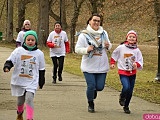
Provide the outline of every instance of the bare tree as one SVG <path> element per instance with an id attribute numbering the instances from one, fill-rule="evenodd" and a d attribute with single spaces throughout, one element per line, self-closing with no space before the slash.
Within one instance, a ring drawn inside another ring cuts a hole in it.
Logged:
<path id="1" fill-rule="evenodd" d="M 25 19 L 25 13 L 26 5 L 32 1 L 30 0 L 19 0 L 18 7 L 18 28 L 16 28 L 16 31 L 19 32 L 20 31 L 22 26 Z"/>
<path id="2" fill-rule="evenodd" d="M 41 46 L 46 46 L 46 42 L 49 32 L 49 8 L 48 10 L 49 6 L 49 0 L 39 0 L 39 17 L 38 30 L 39 44 Z"/>
<path id="3" fill-rule="evenodd" d="M 49 14 L 53 19 L 54 17 L 55 21 L 60 21 L 62 25 L 63 30 L 66 30 L 68 26 L 67 22 L 66 21 L 66 10 L 65 1 L 67 0 L 62 0 L 58 1 L 59 7 L 59 15 L 55 14 L 53 10 L 52 11 L 52 7 L 55 3 L 56 5 L 57 0 L 50 0 L 49 3 Z"/>
<path id="4" fill-rule="evenodd" d="M 6 39 L 9 43 L 10 42 L 13 40 L 13 5 L 14 1 L 12 0 L 7 0 L 7 28 Z"/>
<path id="5" fill-rule="evenodd" d="M 97 7 L 98 7 L 97 10 L 98 8 L 98 12 L 101 16 L 101 27 L 103 24 L 103 20 L 104 12 L 104 8 L 105 0 L 99 0 Z"/>
<path id="6" fill-rule="evenodd" d="M 97 8 L 97 4 L 98 0 L 89 0 L 90 3 L 92 7 L 92 13 L 97 13 L 98 12 Z"/>
<path id="7" fill-rule="evenodd" d="M 0 14 L 0 21 L 2 16 L 2 15 L 6 2 L 6 0 L 4 0 L 4 1 Z"/>
<path id="8" fill-rule="evenodd" d="M 91 9 L 92 13 L 99 13 L 101 16 L 101 21 L 102 19 L 101 25 L 102 27 L 104 13 L 104 8 L 105 0 L 89 0 L 90 3 L 92 7 L 92 11 Z"/>
<path id="9" fill-rule="evenodd" d="M 82 3 L 86 0 L 80 0 L 78 4 L 78 1 L 77 0 L 73 0 L 74 4 L 74 12 L 73 17 L 71 21 L 71 25 L 70 34 L 71 40 L 70 38 L 71 42 L 71 52 L 73 53 L 75 50 L 74 46 L 75 48 L 75 38 L 74 34 L 75 36 L 76 23 L 77 23 L 80 10 Z"/>
<path id="10" fill-rule="evenodd" d="M 74 4 L 74 11 L 73 18 L 71 20 L 70 36 L 71 40 L 70 38 L 71 42 L 71 52 L 73 53 L 75 50 L 75 36 L 74 36 L 75 34 L 76 24 L 78 20 L 78 17 L 80 12 L 81 6 L 85 0 L 81 0 L 78 2 L 77 0 L 73 0 Z M 103 18 L 103 9 L 105 0 L 90 0 L 90 4 L 92 5 L 92 13 L 100 13 L 102 16 L 102 20 Z"/>
<path id="11" fill-rule="evenodd" d="M 60 21 L 60 16 L 54 13 L 52 9 L 52 7 L 56 2 L 56 0 L 50 0 L 49 3 L 49 15 L 57 21 Z"/>
<path id="12" fill-rule="evenodd" d="M 92 13 L 98 13 L 102 12 L 102 10 L 104 6 L 105 0 L 89 0 L 90 3 L 92 7 Z"/>
<path id="13" fill-rule="evenodd" d="M 65 1 L 67 0 L 59 0 L 61 1 L 60 6 L 60 19 L 62 26 L 63 29 L 65 30 L 68 26 L 66 20 L 66 14 Z"/>
<path id="14" fill-rule="evenodd" d="M 159 36 L 160 34 L 160 0 L 154 0 L 154 11 L 156 16 L 157 24 L 157 36 Z"/>

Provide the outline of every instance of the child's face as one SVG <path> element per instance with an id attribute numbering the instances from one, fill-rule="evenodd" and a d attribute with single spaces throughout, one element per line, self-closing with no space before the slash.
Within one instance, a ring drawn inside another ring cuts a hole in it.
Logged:
<path id="1" fill-rule="evenodd" d="M 128 43 L 131 44 L 136 44 L 137 40 L 136 36 L 133 34 L 129 34 L 127 38 Z"/>
<path id="2" fill-rule="evenodd" d="M 29 46 L 34 46 L 36 42 L 36 40 L 34 36 L 32 35 L 28 35 L 26 38 L 26 45 Z"/>

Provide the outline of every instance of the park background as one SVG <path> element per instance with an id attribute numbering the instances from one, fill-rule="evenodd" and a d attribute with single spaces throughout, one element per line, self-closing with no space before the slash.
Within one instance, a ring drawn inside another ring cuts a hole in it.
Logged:
<path id="1" fill-rule="evenodd" d="M 155 103 L 160 104 L 160 84 L 155 79 L 157 73 L 158 63 L 158 49 L 157 18 L 155 12 L 155 2 L 160 3 L 159 0 L 123 0 L 76 0 L 49 0 L 49 25 L 47 29 L 48 33 L 52 31 L 54 26 L 54 22 L 58 20 L 62 20 L 64 30 L 67 32 L 71 45 L 71 53 L 66 55 L 64 70 L 67 72 L 81 76 L 83 76 L 80 70 L 80 66 L 81 56 L 74 53 L 74 46 L 78 37 L 73 37 L 75 31 L 79 31 L 86 27 L 86 23 L 90 15 L 96 10 L 92 9 L 95 8 L 94 3 L 96 3 L 97 12 L 100 12 L 103 16 L 103 25 L 104 29 L 108 32 L 110 41 L 113 43 L 113 48 L 108 53 L 109 59 L 113 49 L 117 47 L 120 42 L 124 41 L 127 33 L 131 29 L 135 30 L 138 34 L 138 45 L 143 54 L 144 60 L 144 66 L 143 70 L 138 72 L 134 91 L 134 95 Z M 0 46 L 9 47 L 13 49 L 15 48 L 15 40 L 17 36 L 17 28 L 20 29 L 20 20 L 24 19 L 20 19 L 19 12 L 19 8 L 20 4 L 25 3 L 25 19 L 29 19 L 32 25 L 32 29 L 38 32 L 40 44 L 39 48 L 44 51 L 46 62 L 47 63 L 52 65 L 51 60 L 49 56 L 49 49 L 45 45 L 45 37 L 49 37 L 47 33 L 45 36 L 41 36 L 40 31 L 42 31 L 39 16 L 41 9 L 40 3 L 44 0 L 9 0 L 9 2 L 13 2 L 13 4 L 9 6 L 13 7 L 13 24 L 11 25 L 13 29 L 13 34 L 7 37 L 8 21 L 8 8 L 7 4 L 8 0 L 1 0 L 0 3 L 0 31 L 2 34 L 0 42 Z M 117 72 L 117 69 L 109 71 L 106 82 L 107 86 L 111 87 L 117 90 L 121 90 L 121 86 Z M 60 9 L 65 6 L 65 14 L 60 14 Z M 73 26 L 76 28 L 72 35 L 71 33 Z M 78 14 L 78 18 L 74 17 Z M 43 12 L 41 16 L 45 15 Z M 62 2 L 60 5 L 60 1 Z"/>

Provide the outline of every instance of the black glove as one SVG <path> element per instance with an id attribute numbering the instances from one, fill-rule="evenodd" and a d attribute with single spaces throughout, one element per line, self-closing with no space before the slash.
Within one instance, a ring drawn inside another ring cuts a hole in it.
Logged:
<path id="1" fill-rule="evenodd" d="M 45 84 L 45 70 L 39 70 L 39 88 L 42 89 L 44 84 Z"/>
<path id="2" fill-rule="evenodd" d="M 4 72 L 8 72 L 6 70 L 7 68 L 10 72 L 10 70 L 13 66 L 13 65 L 12 61 L 9 61 L 9 60 L 5 62 L 3 69 Z"/>

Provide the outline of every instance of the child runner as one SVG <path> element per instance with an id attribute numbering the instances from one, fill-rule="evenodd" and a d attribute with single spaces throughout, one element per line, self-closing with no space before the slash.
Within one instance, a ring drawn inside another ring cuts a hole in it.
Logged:
<path id="1" fill-rule="evenodd" d="M 123 86 L 122 89 L 119 100 L 120 105 L 123 106 L 124 106 L 123 109 L 125 113 L 130 114 L 129 106 L 133 91 L 136 78 L 136 75 L 137 69 L 142 69 L 143 65 L 143 59 L 142 54 L 140 50 L 137 46 L 137 33 L 134 31 L 132 30 L 128 32 L 126 37 L 126 41 L 125 41 L 114 50 L 111 56 L 111 62 L 110 60 L 111 68 L 115 68 L 115 64 L 117 60 L 117 62 L 118 72 L 122 86 Z"/>
<path id="2" fill-rule="evenodd" d="M 26 116 L 27 120 L 33 120 L 34 107 L 33 103 L 33 99 L 38 86 L 41 90 L 45 82 L 45 64 L 44 55 L 42 51 L 37 48 L 37 43 L 38 39 L 37 35 L 35 31 L 34 31 L 31 30 L 26 32 L 24 38 L 24 42 L 21 47 L 16 48 L 11 54 L 5 63 L 3 68 L 4 72 L 9 72 L 12 67 L 14 67 L 11 80 L 11 90 L 12 96 L 17 96 L 17 120 L 23 120 L 24 104 L 26 101 Z"/>

